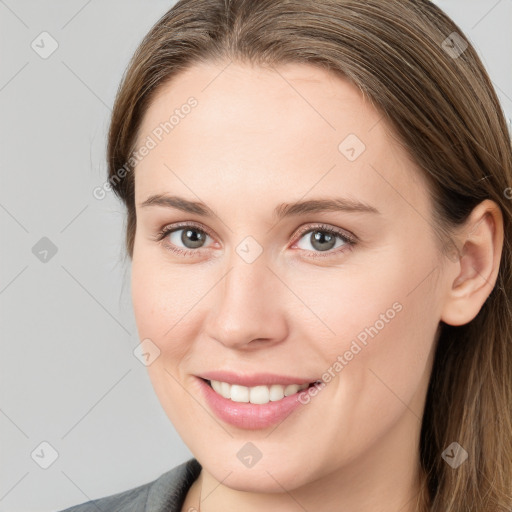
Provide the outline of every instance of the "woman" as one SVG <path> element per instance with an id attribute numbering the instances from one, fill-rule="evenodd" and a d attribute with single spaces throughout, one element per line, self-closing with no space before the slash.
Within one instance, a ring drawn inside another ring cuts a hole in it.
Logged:
<path id="1" fill-rule="evenodd" d="M 163 408 L 195 457 L 146 485 L 67 510 L 214 511 L 230 510 L 431 512 L 508 511 L 512 509 L 512 402 L 511 221 L 512 151 L 505 119 L 485 69 L 461 30 L 436 6 L 427 1 L 337 0 L 181 0 L 156 23 L 135 53 L 116 98 L 108 136 L 109 185 L 127 206 L 126 248 L 132 264 L 132 296 L 137 326 L 152 383 Z"/>

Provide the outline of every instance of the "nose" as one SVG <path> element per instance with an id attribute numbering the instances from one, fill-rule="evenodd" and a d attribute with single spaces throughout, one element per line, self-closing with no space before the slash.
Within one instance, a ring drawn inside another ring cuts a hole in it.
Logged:
<path id="1" fill-rule="evenodd" d="M 211 309 L 206 330 L 209 337 L 229 348 L 241 350 L 251 350 L 274 345 L 285 339 L 288 333 L 288 323 L 286 313 L 286 304 L 291 298 L 289 292 L 271 269 L 267 265 L 267 261 L 262 257 L 251 263 L 246 262 L 234 255 L 233 262 L 223 280 L 215 287 L 214 302 L 216 306 Z"/>

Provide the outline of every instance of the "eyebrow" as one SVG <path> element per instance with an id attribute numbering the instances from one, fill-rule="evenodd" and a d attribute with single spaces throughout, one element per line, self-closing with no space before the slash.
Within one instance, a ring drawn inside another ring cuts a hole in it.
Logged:
<path id="1" fill-rule="evenodd" d="M 365 203 L 346 198 L 321 198 L 292 203 L 281 203 L 274 209 L 273 218 L 279 220 L 288 217 L 324 212 L 351 212 L 380 214 L 380 211 L 374 207 Z M 158 194 L 150 196 L 138 206 L 142 207 L 159 206 L 180 210 L 187 213 L 200 215 L 206 217 L 219 217 L 212 209 L 202 202 L 191 201 L 181 197 Z"/>

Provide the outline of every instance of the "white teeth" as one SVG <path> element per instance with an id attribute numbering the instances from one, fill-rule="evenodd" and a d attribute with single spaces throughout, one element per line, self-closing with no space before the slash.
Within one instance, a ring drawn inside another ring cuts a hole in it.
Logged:
<path id="1" fill-rule="evenodd" d="M 249 388 L 249 402 L 253 404 L 263 404 L 268 403 L 269 399 L 269 391 L 267 386 L 261 385 L 262 386 L 257 386 Z"/>
<path id="2" fill-rule="evenodd" d="M 213 389 L 219 394 L 223 395 L 222 390 L 221 392 L 222 384 L 222 383 L 218 381 L 213 381 L 212 379 L 211 384 Z"/>
<path id="3" fill-rule="evenodd" d="M 299 390 L 299 385 L 293 384 L 289 385 L 284 389 L 284 395 L 287 396 L 288 396 L 295 393 Z"/>
<path id="4" fill-rule="evenodd" d="M 223 382 L 221 382 L 220 393 L 223 397 L 228 398 L 230 398 L 230 388 L 231 388 L 230 384 Z"/>
<path id="5" fill-rule="evenodd" d="M 280 385 L 272 385 L 270 386 L 269 399 L 271 401 L 276 401 L 280 400 L 285 397 L 284 396 L 284 387 Z"/>
<path id="6" fill-rule="evenodd" d="M 231 385 L 230 396 L 231 400 L 237 402 L 249 402 L 249 388 L 244 386 L 238 385 Z"/>
<path id="7" fill-rule="evenodd" d="M 225 398 L 236 402 L 240 402 L 258 404 L 265 404 L 271 401 L 278 401 L 287 396 L 291 395 L 309 387 L 309 384 L 293 384 L 285 386 L 276 384 L 270 386 L 262 385 L 252 387 L 248 387 L 219 381 L 211 380 L 211 386 L 216 392 Z"/>

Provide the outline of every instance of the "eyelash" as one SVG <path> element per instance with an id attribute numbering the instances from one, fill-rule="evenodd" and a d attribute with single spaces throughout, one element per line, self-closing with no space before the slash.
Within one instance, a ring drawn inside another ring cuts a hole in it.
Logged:
<path id="1" fill-rule="evenodd" d="M 329 257 L 352 250 L 357 242 L 357 238 L 342 231 L 324 224 L 317 224 L 312 226 L 308 226 L 300 229 L 296 235 L 296 239 L 293 245 L 301 239 L 306 234 L 310 232 L 318 231 L 338 237 L 346 244 L 334 251 L 325 251 L 325 253 L 312 251 L 306 251 L 314 254 L 307 257 L 317 258 L 318 257 Z M 194 223 L 185 223 L 166 226 L 158 231 L 154 240 L 161 243 L 167 249 L 183 256 L 194 256 L 204 248 L 192 249 L 182 249 L 173 245 L 174 244 L 164 243 L 164 238 L 176 231 L 187 228 L 193 228 L 200 232 L 205 234 L 212 238 L 214 238 L 210 232 L 200 227 Z"/>

